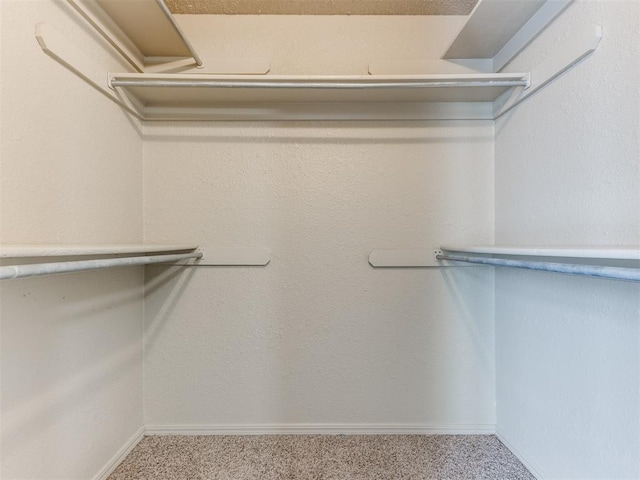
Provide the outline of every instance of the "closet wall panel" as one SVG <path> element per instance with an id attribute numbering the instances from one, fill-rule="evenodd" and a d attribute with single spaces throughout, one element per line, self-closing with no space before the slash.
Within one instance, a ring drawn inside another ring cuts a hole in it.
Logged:
<path id="1" fill-rule="evenodd" d="M 222 268 L 204 267 L 188 272 L 149 267 L 145 325 L 145 420 L 149 426 L 236 428 L 246 425 L 262 425 L 268 428 L 342 425 L 345 429 L 376 425 L 491 429 L 494 422 L 493 283 L 491 270 L 469 268 L 463 276 L 452 270 L 424 269 L 375 269 L 368 264 L 368 253 L 376 248 L 432 248 L 445 238 L 461 242 L 493 241 L 493 122 L 387 122 L 270 122 L 145 124 L 145 240 L 150 241 L 195 241 L 204 246 L 264 247 L 272 251 L 272 262 L 265 267 Z M 273 74 L 365 74 L 369 62 L 378 59 L 434 59 L 446 48 L 464 19 L 457 17 L 345 17 L 237 16 L 208 18 L 187 15 L 178 20 L 205 59 L 208 55 L 270 56 Z M 205 33 L 218 41 L 205 43 Z"/>
<path id="2" fill-rule="evenodd" d="M 355 427 L 376 424 L 464 428 L 480 425 L 493 428 L 493 283 L 491 270 L 465 267 L 464 272 L 434 269 L 373 269 L 366 259 L 375 248 L 428 248 L 444 237 L 466 242 L 480 238 L 492 241 L 492 123 L 311 123 L 177 124 L 145 126 L 145 237 L 151 241 L 198 240 L 203 245 L 266 247 L 272 251 L 272 261 L 265 267 L 232 268 L 201 267 L 189 272 L 149 267 L 145 328 L 145 420 L 149 426 L 204 427 L 266 425 L 271 428 L 316 424 Z"/>
<path id="3" fill-rule="evenodd" d="M 571 5 L 507 70 L 513 70 L 538 63 L 582 24 L 602 24 L 605 38 L 593 56 L 576 67 L 496 124 L 496 243 L 515 245 L 636 245 L 640 244 L 640 100 L 637 78 L 639 73 L 640 5 L 636 2 L 578 1 Z M 640 477 L 640 286 L 630 283 L 498 270 L 496 276 L 497 430 L 516 452 L 523 452 L 539 478 L 636 478 Z"/>
<path id="4" fill-rule="evenodd" d="M 0 284 L 2 478 L 93 478 L 142 425 L 142 309 L 143 269 L 133 268 L 9 281 Z M 118 71 L 125 67 L 110 56 L 102 42 L 94 37 L 65 1 L 0 1 L 2 29 L 1 69 L 1 240 L 3 244 L 138 243 L 142 241 L 142 142 L 139 125 L 130 121 L 122 111 L 64 68 L 43 54 L 34 36 L 34 25 L 45 20 L 64 34 L 90 56 Z"/>

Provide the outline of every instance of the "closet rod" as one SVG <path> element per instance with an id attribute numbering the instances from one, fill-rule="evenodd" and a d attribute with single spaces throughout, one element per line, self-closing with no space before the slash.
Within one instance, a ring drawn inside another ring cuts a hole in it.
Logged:
<path id="1" fill-rule="evenodd" d="M 513 260 L 483 257 L 466 256 L 451 254 L 436 254 L 436 260 L 446 260 L 502 267 L 509 267 L 560 273 L 610 279 L 632 281 L 640 281 L 640 269 L 632 268 L 571 264 L 547 262 Z"/>
<path id="2" fill-rule="evenodd" d="M 104 268 L 136 266 L 149 264 L 174 262 L 187 259 L 196 258 L 200 258 L 203 256 L 202 252 L 191 252 L 187 253 L 144 256 L 76 261 L 45 263 L 5 266 L 0 267 L 0 280 L 57 274 L 92 270 Z"/>
<path id="3" fill-rule="evenodd" d="M 169 88 L 173 87 L 182 88 L 266 88 L 277 89 L 281 88 L 304 89 L 379 89 L 402 88 L 427 88 L 450 87 L 512 87 L 521 86 L 526 87 L 529 83 L 527 79 L 509 80 L 468 81 L 452 80 L 442 80 L 432 81 L 418 80 L 414 81 L 406 80 L 400 82 L 388 81 L 379 81 L 375 82 L 365 81 L 354 82 L 328 81 L 293 82 L 289 81 L 261 81 L 207 80 L 177 80 L 132 79 L 120 80 L 113 77 L 110 82 L 110 87 L 148 87 Z"/>

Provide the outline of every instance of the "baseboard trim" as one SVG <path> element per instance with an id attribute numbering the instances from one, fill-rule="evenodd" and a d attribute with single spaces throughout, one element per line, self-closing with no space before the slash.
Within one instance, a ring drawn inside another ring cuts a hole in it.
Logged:
<path id="1" fill-rule="evenodd" d="M 93 480 L 106 480 L 109 475 L 114 471 L 131 451 L 142 439 L 146 432 L 146 428 L 143 426 L 132 436 L 104 466 L 93 478 Z"/>
<path id="2" fill-rule="evenodd" d="M 548 475 L 540 468 L 530 458 L 523 454 L 521 450 L 514 446 L 513 442 L 509 441 L 508 437 L 503 432 L 496 428 L 496 435 L 501 442 L 513 453 L 530 472 L 537 480 L 551 480 L 551 477 Z"/>
<path id="3" fill-rule="evenodd" d="M 221 424 L 217 425 L 151 425 L 141 427 L 116 453 L 91 480 L 106 480 L 110 474 L 114 471 L 145 435 L 257 435 L 280 434 L 343 434 L 347 435 L 362 434 L 390 434 L 441 435 L 489 435 L 497 433 L 494 424 L 340 424 Z M 522 462 L 539 480 L 543 480 L 549 477 L 536 475 L 539 470 L 534 469 L 526 459 L 517 453 L 502 436 L 498 435 L 500 439 Z"/>
<path id="4" fill-rule="evenodd" d="M 495 424 L 443 424 L 437 425 L 415 424 L 251 424 L 221 424 L 217 425 L 146 425 L 146 435 L 256 435 L 279 434 L 344 434 L 348 435 L 359 434 L 480 434 L 486 435 L 495 433 Z"/>

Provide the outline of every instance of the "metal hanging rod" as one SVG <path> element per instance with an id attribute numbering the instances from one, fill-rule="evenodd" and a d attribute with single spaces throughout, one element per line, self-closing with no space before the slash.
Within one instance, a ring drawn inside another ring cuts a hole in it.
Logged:
<path id="1" fill-rule="evenodd" d="M 194 258 L 197 259 L 204 255 L 200 252 L 191 252 L 187 253 L 144 256 L 76 261 L 32 264 L 7 266 L 0 267 L 0 280 L 38 276 L 85 271 L 107 268 L 136 266 L 160 263 L 167 263 Z"/>
<path id="2" fill-rule="evenodd" d="M 445 260 L 502 267 L 510 267 L 541 271 L 561 273 L 574 275 L 630 281 L 640 281 L 640 269 L 634 268 L 585 265 L 559 263 L 536 261 L 525 261 L 460 255 L 445 253 L 437 253 L 435 257 L 438 260 Z"/>
<path id="3" fill-rule="evenodd" d="M 263 81 L 251 80 L 247 81 L 208 79 L 193 80 L 189 79 L 120 79 L 113 77 L 110 81 L 111 87 L 145 87 L 168 88 L 233 88 L 308 89 L 364 89 L 433 88 L 456 87 L 514 87 L 518 86 L 527 87 L 530 82 L 526 79 L 504 80 L 474 80 L 466 81 L 454 79 L 450 80 L 414 80 L 392 81 L 346 81 L 341 80 L 331 81 L 327 80 L 321 81 Z"/>

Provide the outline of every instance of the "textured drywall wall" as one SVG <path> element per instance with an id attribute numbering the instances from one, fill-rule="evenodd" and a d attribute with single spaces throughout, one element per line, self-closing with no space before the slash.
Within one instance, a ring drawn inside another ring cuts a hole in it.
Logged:
<path id="1" fill-rule="evenodd" d="M 436 71 L 463 73 L 465 67 L 459 62 L 455 63 L 439 60 L 464 24 L 466 16 L 398 16 L 394 17 L 376 16 L 269 16 L 247 15 L 237 16 L 215 15 L 176 15 L 176 19 L 203 60 L 205 69 L 210 65 L 215 68 L 217 59 L 261 58 L 270 62 L 270 74 L 329 75 L 367 75 L 369 63 L 377 61 L 409 61 L 432 62 Z M 483 68 L 482 62 L 470 62 L 471 66 Z"/>
<path id="2" fill-rule="evenodd" d="M 206 246 L 259 246 L 272 250 L 272 262 L 266 267 L 204 267 L 191 270 L 148 267 L 145 312 L 145 423 L 151 426 L 239 427 L 243 425 L 360 427 L 381 424 L 410 427 L 492 428 L 494 420 L 493 287 L 492 270 L 373 269 L 366 257 L 375 248 L 431 248 L 441 242 L 491 242 L 493 229 L 493 126 L 491 122 L 278 122 L 232 123 L 146 123 L 144 146 L 144 209 L 146 241 L 189 241 Z M 219 30 L 226 46 L 271 49 L 275 73 L 361 73 L 372 56 L 392 57 L 399 52 L 418 52 L 422 38 L 406 34 L 419 32 L 414 17 L 388 19 L 382 40 L 380 17 L 339 18 L 338 23 L 315 17 L 249 17 L 210 18 L 220 29 L 207 28 L 207 18 L 192 16 L 181 24 L 200 47 L 205 33 Z M 455 33 L 456 21 L 442 16 L 444 24 L 430 23 L 435 39 L 420 31 L 430 49 L 446 44 Z"/>
<path id="3" fill-rule="evenodd" d="M 573 30 L 587 24 L 603 25 L 604 37 L 596 53 L 496 124 L 496 242 L 505 244 L 562 245 L 640 244 L 640 93 L 638 88 L 640 31 L 640 5 L 636 2 L 576 2 L 507 69 L 518 72 L 539 64 L 552 50 L 560 49 Z M 625 479 L 640 478 L 640 288 L 637 284 L 536 273 L 498 271 L 496 275 L 496 330 L 497 428 L 502 437 L 534 467 L 540 478 Z"/>
<path id="4" fill-rule="evenodd" d="M 8 281 L 0 283 L 2 457 L 0 478 L 6 479 L 48 478 L 91 479 L 142 425 L 142 269 L 135 268 Z M 2 243 L 133 243 L 141 241 L 142 179 L 142 142 L 138 125 L 132 124 L 118 108 L 43 53 L 34 36 L 35 23 L 46 21 L 107 68 L 122 69 L 83 24 L 65 1 L 0 1 L 2 11 L 1 66 L 1 231 Z"/>
<path id="5" fill-rule="evenodd" d="M 298 0 L 294 2 L 287 0 L 192 0 L 188 2 L 177 0 L 164 0 L 174 14 L 263 14 L 323 15 L 469 15 L 478 0 Z"/>
<path id="6" fill-rule="evenodd" d="M 145 316 L 145 421 L 148 425 L 201 426 L 344 424 L 355 426 L 382 424 L 463 428 L 481 424 L 491 427 L 494 419 L 492 271 L 481 268 L 453 269 L 373 269 L 366 260 L 370 250 L 380 248 L 429 248 L 442 242 L 490 242 L 492 229 L 492 126 L 491 122 L 442 124 L 425 122 L 383 123 L 300 123 L 149 124 L 145 126 L 145 236 L 148 241 L 185 241 L 214 246 L 259 246 L 272 250 L 272 262 L 266 267 L 203 267 L 191 270 L 148 268 Z"/>

